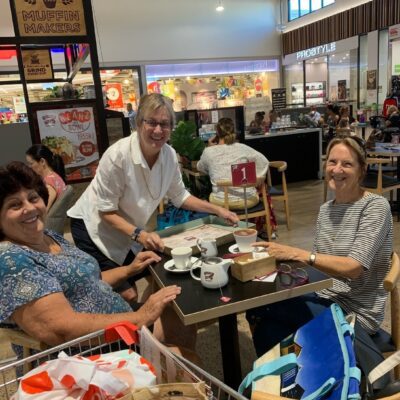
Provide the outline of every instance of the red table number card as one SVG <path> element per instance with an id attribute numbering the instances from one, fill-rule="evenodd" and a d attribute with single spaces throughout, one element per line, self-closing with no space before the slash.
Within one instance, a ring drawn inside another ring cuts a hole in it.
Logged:
<path id="1" fill-rule="evenodd" d="M 252 162 L 248 162 L 231 165 L 232 181 L 233 185 L 236 186 L 247 184 L 255 184 L 257 179 L 256 174 L 256 166 L 254 161 Z"/>

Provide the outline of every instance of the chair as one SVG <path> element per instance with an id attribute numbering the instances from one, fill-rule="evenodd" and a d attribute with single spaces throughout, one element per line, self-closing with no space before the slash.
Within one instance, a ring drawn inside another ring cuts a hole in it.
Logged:
<path id="1" fill-rule="evenodd" d="M 377 347 L 383 354 L 386 357 L 399 350 L 400 350 L 400 294 L 398 284 L 400 281 L 400 261 L 398 255 L 394 252 L 392 256 L 391 268 L 385 278 L 383 284 L 385 291 L 389 293 L 390 308 L 391 334 L 390 334 L 381 328 L 372 338 Z M 395 379 L 400 379 L 400 365 L 394 368 L 394 375 Z"/>
<path id="2" fill-rule="evenodd" d="M 289 202 L 285 171 L 287 168 L 287 163 L 284 161 L 270 161 L 269 164 L 269 168 L 267 172 L 267 180 L 268 192 L 271 197 L 273 201 L 283 201 L 286 217 L 286 224 L 289 231 L 290 229 L 290 223 Z M 271 175 L 271 171 L 270 173 L 271 168 L 275 169 L 281 173 L 282 187 L 280 190 L 272 185 Z"/>
<path id="3" fill-rule="evenodd" d="M 236 186 L 232 184 L 232 181 L 228 181 L 224 180 L 218 181 L 214 184 L 224 189 L 224 208 L 229 209 L 229 201 L 228 192 L 230 187 L 243 188 L 261 188 L 261 201 L 255 206 L 247 210 L 247 217 L 250 218 L 261 217 L 265 217 L 265 229 L 268 235 L 269 240 L 271 240 L 272 234 L 272 230 L 270 220 L 270 214 L 266 188 L 265 181 L 265 176 L 257 177 L 257 180 L 255 184 L 244 184 Z M 236 210 L 235 208 L 235 212 L 240 220 L 246 219 L 245 210 Z"/>
<path id="4" fill-rule="evenodd" d="M 67 216 L 66 211 L 70 208 L 74 192 L 72 185 L 67 185 L 65 190 L 59 198 L 58 198 L 50 209 L 48 213 L 46 224 L 46 228 L 54 231 L 63 236 L 65 221 Z"/>
<path id="5" fill-rule="evenodd" d="M 368 171 L 361 186 L 365 189 L 369 191 L 377 194 L 382 195 L 387 192 L 390 192 L 397 189 L 400 189 L 400 182 L 396 177 L 388 176 L 383 174 L 382 165 L 387 164 L 387 160 L 380 158 L 368 158 L 367 161 L 368 165 L 377 165 L 378 169 L 378 172 Z"/>

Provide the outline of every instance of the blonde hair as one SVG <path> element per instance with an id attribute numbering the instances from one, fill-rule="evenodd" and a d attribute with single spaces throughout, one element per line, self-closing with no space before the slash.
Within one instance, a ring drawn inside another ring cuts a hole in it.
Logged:
<path id="1" fill-rule="evenodd" d="M 399 112 L 398 108 L 394 105 L 390 105 L 392 106 L 389 106 L 387 110 L 387 114 L 390 115 L 394 112 Z"/>
<path id="2" fill-rule="evenodd" d="M 165 108 L 170 117 L 171 128 L 173 128 L 175 124 L 175 114 L 173 108 L 171 99 L 161 94 L 155 93 L 150 94 L 146 94 L 141 97 L 136 117 L 137 126 L 140 127 L 143 123 L 146 118 L 160 108 Z"/>
<path id="3" fill-rule="evenodd" d="M 234 143 L 236 140 L 236 134 L 234 128 L 234 124 L 231 118 L 221 118 L 218 122 L 216 127 L 218 140 L 219 139 L 223 139 L 225 144 L 229 145 Z"/>

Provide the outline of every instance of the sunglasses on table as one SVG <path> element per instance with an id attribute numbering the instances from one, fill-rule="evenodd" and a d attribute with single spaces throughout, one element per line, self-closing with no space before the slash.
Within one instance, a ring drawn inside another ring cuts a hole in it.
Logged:
<path id="1" fill-rule="evenodd" d="M 279 279 L 281 286 L 287 288 L 299 286 L 303 285 L 309 282 L 308 272 L 304 268 L 298 267 L 293 267 L 288 264 L 282 263 L 277 266 L 276 270 L 273 271 L 263 276 L 257 277 L 257 279 L 262 281 L 265 278 L 276 273 Z"/>

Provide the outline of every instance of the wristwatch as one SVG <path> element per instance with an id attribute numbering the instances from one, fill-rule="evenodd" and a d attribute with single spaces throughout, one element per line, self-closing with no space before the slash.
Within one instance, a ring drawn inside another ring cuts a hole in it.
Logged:
<path id="1" fill-rule="evenodd" d="M 309 257 L 309 262 L 308 260 L 309 265 L 313 266 L 315 262 L 316 258 L 316 254 L 312 252 L 311 253 Z"/>
<path id="2" fill-rule="evenodd" d="M 140 234 L 143 230 L 142 228 L 136 227 L 131 236 L 131 240 L 137 242 L 138 242 L 138 237 L 139 239 Z"/>

